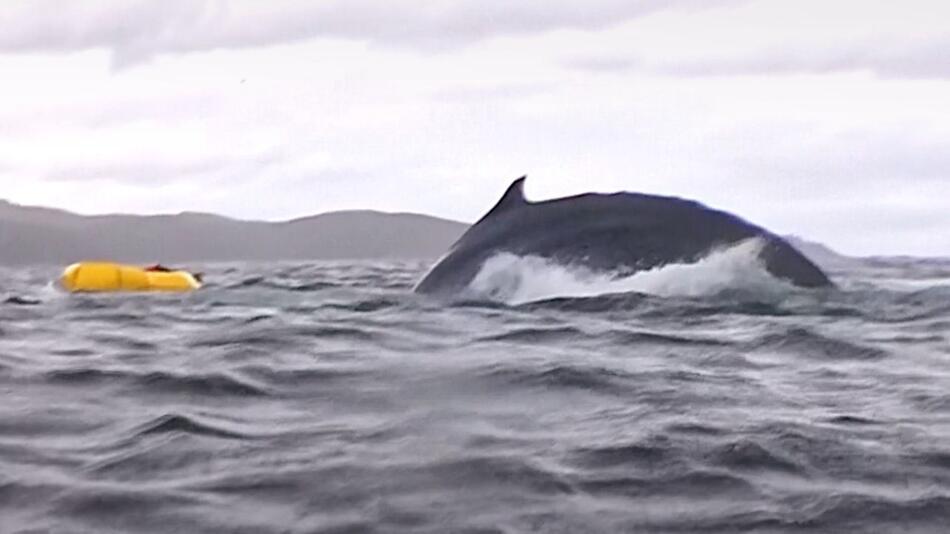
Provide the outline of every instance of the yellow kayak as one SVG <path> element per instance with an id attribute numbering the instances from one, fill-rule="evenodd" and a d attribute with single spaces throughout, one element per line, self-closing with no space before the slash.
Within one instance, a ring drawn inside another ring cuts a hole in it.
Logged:
<path id="1" fill-rule="evenodd" d="M 62 286 L 67 290 L 73 292 L 165 291 L 191 291 L 201 287 L 201 282 L 192 273 L 180 270 L 168 271 L 154 271 L 135 266 L 104 262 L 82 262 L 71 265 L 65 269 L 60 279 Z"/>

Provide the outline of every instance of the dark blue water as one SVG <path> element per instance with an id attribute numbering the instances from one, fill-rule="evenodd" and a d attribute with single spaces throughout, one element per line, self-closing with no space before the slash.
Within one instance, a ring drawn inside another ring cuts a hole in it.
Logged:
<path id="1" fill-rule="evenodd" d="M 6 269 L 0 279 L 0 532 L 248 532 L 944 532 L 950 528 L 950 262 L 880 260 L 835 270 L 841 291 L 771 293 L 761 299 L 742 291 L 649 295 L 633 292 L 522 303 L 437 303 L 410 293 L 425 267 L 422 263 L 203 265 L 210 286 L 189 295 L 65 295 L 47 285 L 59 268 Z"/>

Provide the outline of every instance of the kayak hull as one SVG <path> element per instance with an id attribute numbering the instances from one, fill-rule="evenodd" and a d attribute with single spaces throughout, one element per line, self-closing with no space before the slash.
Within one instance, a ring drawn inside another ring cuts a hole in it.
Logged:
<path id="1" fill-rule="evenodd" d="M 140 267 L 107 262 L 82 262 L 71 265 L 65 269 L 60 279 L 61 286 L 71 292 L 139 292 L 150 291 L 183 292 L 199 289 L 202 285 L 192 274 L 186 271 L 157 272 L 147 271 Z"/>

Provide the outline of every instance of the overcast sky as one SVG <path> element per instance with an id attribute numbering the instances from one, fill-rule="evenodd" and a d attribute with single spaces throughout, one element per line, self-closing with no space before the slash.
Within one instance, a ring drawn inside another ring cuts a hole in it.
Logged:
<path id="1" fill-rule="evenodd" d="M 773 230 L 819 240 L 847 253 L 950 254 L 950 3 L 945 0 L 568 0 L 349 0 L 312 2 L 283 0 L 3 1 L 0 9 L 0 198 L 88 213 L 205 211 L 243 218 L 279 220 L 331 210 L 359 208 L 420 212 L 472 222 L 492 205 L 512 179 L 527 173 L 527 195 L 536 200 L 591 191 L 628 190 L 688 197 L 736 213 Z"/>

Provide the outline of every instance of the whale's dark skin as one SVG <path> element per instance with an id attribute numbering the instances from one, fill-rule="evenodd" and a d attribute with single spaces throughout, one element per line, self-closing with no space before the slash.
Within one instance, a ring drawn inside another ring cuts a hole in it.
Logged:
<path id="1" fill-rule="evenodd" d="M 524 198 L 522 177 L 511 184 L 499 202 L 461 237 L 415 288 L 416 292 L 448 297 L 461 295 L 487 259 L 501 252 L 542 257 L 559 263 L 580 265 L 592 271 L 627 274 L 671 263 L 686 263 L 699 260 L 715 249 L 729 246 L 750 238 L 760 238 L 764 244 L 760 252 L 765 268 L 774 276 L 804 288 L 832 287 L 832 282 L 820 269 L 781 238 L 732 214 L 711 209 L 691 200 L 634 193 L 586 194 L 539 202 L 529 202 Z"/>

